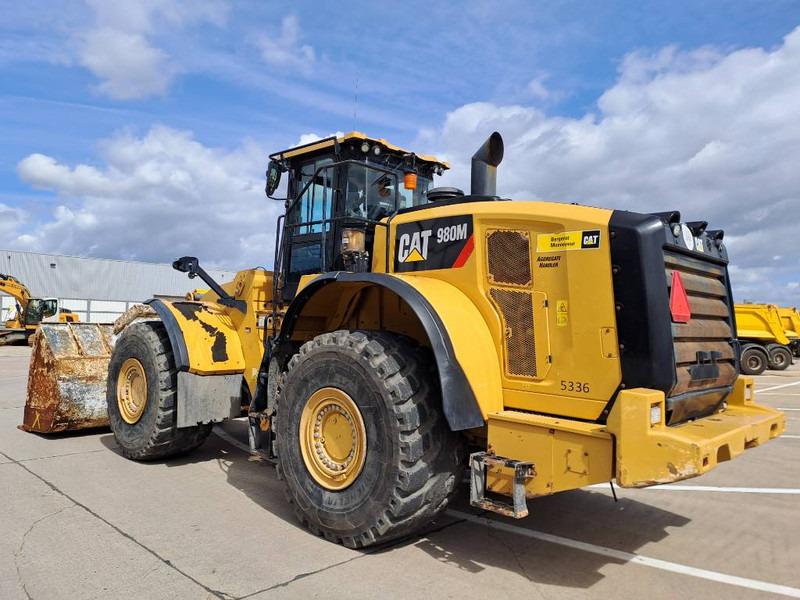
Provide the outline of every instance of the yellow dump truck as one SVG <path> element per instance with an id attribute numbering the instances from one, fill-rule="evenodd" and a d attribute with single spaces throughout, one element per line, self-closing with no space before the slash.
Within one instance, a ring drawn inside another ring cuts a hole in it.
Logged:
<path id="1" fill-rule="evenodd" d="M 792 352 L 790 348 L 790 341 L 787 335 L 777 306 L 769 304 L 735 304 L 735 311 L 736 326 L 741 347 L 740 363 L 742 372 L 748 375 L 758 375 L 762 373 L 768 368 L 774 370 L 784 370 L 792 364 Z"/>
<path id="2" fill-rule="evenodd" d="M 800 314 L 796 308 L 778 307 L 778 311 L 785 334 L 789 342 L 789 347 L 795 357 L 800 356 Z"/>
<path id="3" fill-rule="evenodd" d="M 191 256 L 176 260 L 173 267 L 203 280 L 211 291 L 198 300 L 153 300 L 124 314 L 110 331 L 97 326 L 47 325 L 37 336 L 23 427 L 36 432 L 100 423 L 76 418 L 102 407 L 123 455 L 134 460 L 163 459 L 197 448 L 216 422 L 236 416 L 247 404 L 251 448 L 273 458 L 300 520 L 314 533 L 355 548 L 406 536 L 441 514 L 468 468 L 472 505 L 516 518 L 527 516 L 529 499 L 612 480 L 624 487 L 651 486 L 695 477 L 784 432 L 784 414 L 755 402 L 752 378 L 738 376 L 738 352 L 723 234 L 700 222 L 683 222 L 677 212 L 645 214 L 558 203 L 510 201 L 495 195 L 496 172 L 503 155 L 503 139 L 495 132 L 473 156 L 470 194 L 432 184 L 449 165 L 356 132 L 275 153 L 267 169 L 267 196 L 273 199 L 282 177 L 288 181 L 283 213 L 277 224 L 275 271 L 243 270 L 228 284 L 218 285 Z"/>

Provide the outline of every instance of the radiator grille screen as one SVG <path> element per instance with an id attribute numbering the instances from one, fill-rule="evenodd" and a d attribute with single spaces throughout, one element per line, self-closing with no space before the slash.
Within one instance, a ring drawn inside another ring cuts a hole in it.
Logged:
<path id="1" fill-rule="evenodd" d="M 490 292 L 503 317 L 506 326 L 505 337 L 507 362 L 506 369 L 509 375 L 532 377 L 537 377 L 536 356 L 533 313 L 533 304 L 531 294 L 527 292 L 492 288 Z"/>
<path id="2" fill-rule="evenodd" d="M 531 283 L 530 242 L 527 233 L 516 231 L 501 230 L 492 232 L 488 235 L 487 244 L 488 260 L 490 281 L 501 284 L 527 286 Z"/>

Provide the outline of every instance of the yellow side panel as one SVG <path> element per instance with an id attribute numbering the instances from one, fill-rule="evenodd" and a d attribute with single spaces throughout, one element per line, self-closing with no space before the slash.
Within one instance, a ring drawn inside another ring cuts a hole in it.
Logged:
<path id="1" fill-rule="evenodd" d="M 188 354 L 190 372 L 202 375 L 213 374 L 227 374 L 244 372 L 245 361 L 239 336 L 228 312 L 232 309 L 220 306 L 215 303 L 182 301 L 178 302 L 162 301 L 174 317 L 183 336 Z"/>
<path id="2" fill-rule="evenodd" d="M 612 211 L 589 207 L 540 202 L 515 202 L 507 201 L 446 205 L 397 215 L 391 222 L 389 247 L 393 253 L 396 247 L 396 226 L 411 222 L 472 214 L 474 249 L 461 267 L 422 270 L 402 275 L 409 281 L 438 280 L 451 284 L 472 302 L 488 328 L 492 343 L 472 352 L 482 353 L 486 360 L 497 360 L 500 368 L 505 407 L 590 420 L 598 418 L 621 381 L 608 224 Z M 513 233 L 515 243 L 492 254 L 492 260 L 505 262 L 506 277 L 497 277 L 490 262 L 490 237 L 499 233 Z M 379 251 L 373 256 L 373 271 L 394 270 L 395 256 L 389 256 L 388 265 Z M 384 227 L 376 229 L 375 248 L 385 248 Z M 512 350 L 518 359 L 515 366 L 509 358 Z M 465 343 L 474 348 L 475 341 L 466 339 Z M 519 265 L 529 262 L 529 269 Z"/>
<path id="3" fill-rule="evenodd" d="M 501 410 L 503 405 L 499 361 L 492 338 L 482 316 L 475 306 L 465 295 L 452 285 L 435 279 L 395 274 L 394 276 L 406 282 L 422 294 L 442 321 L 450 338 L 458 362 L 465 374 L 475 395 L 484 418 L 491 412 Z"/>
<path id="4" fill-rule="evenodd" d="M 488 416 L 488 448 L 499 456 L 533 463 L 536 475 L 526 483 L 526 496 L 530 498 L 583 487 L 588 485 L 610 481 L 613 476 L 613 440 L 611 435 L 600 425 L 512 411 L 505 411 Z M 487 484 L 490 491 L 511 496 L 513 471 L 505 467 L 494 467 L 487 474 Z"/>
<path id="5" fill-rule="evenodd" d="M 794 339 L 800 338 L 800 315 L 795 308 L 787 308 L 781 307 L 777 309 L 781 319 L 782 325 L 785 331 L 787 338 Z"/>
<path id="6" fill-rule="evenodd" d="M 737 327 L 738 337 L 745 339 L 755 339 L 787 345 L 789 341 L 786 336 L 777 307 L 772 305 L 736 304 L 734 308 Z"/>
<path id="7" fill-rule="evenodd" d="M 234 371 L 244 370 L 244 377 L 252 395 L 255 391 L 255 387 L 264 349 L 264 332 L 267 320 L 272 314 L 273 273 L 258 269 L 239 271 L 233 280 L 220 286 L 237 300 L 244 300 L 247 304 L 247 310 L 244 314 L 238 310 L 222 306 L 216 303 L 217 295 L 213 292 L 209 292 L 202 297 L 203 304 L 211 307 L 217 313 L 227 315 L 226 325 L 231 323 L 238 337 L 238 342 L 244 361 L 244 366 Z M 218 370 L 213 370 L 214 374 L 223 372 Z M 190 358 L 194 352 L 189 349 Z"/>

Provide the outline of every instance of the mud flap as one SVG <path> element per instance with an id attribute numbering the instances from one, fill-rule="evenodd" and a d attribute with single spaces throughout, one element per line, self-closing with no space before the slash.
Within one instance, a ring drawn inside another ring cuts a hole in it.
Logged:
<path id="1" fill-rule="evenodd" d="M 241 374 L 233 375 L 211 375 L 205 376 L 179 371 L 178 376 L 177 407 L 177 428 L 189 427 L 212 422 L 219 422 L 225 419 L 238 417 L 241 411 L 241 394 L 242 378 Z"/>

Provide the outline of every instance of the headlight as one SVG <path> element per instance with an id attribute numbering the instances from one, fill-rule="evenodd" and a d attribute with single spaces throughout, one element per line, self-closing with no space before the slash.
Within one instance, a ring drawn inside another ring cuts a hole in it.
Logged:
<path id="1" fill-rule="evenodd" d="M 357 229 L 345 228 L 342 232 L 342 238 L 341 249 L 342 253 L 346 253 L 350 252 L 357 253 L 365 252 L 365 231 Z"/>
<path id="2" fill-rule="evenodd" d="M 660 404 L 651 405 L 650 414 L 650 420 L 651 426 L 662 422 L 662 413 Z"/>

